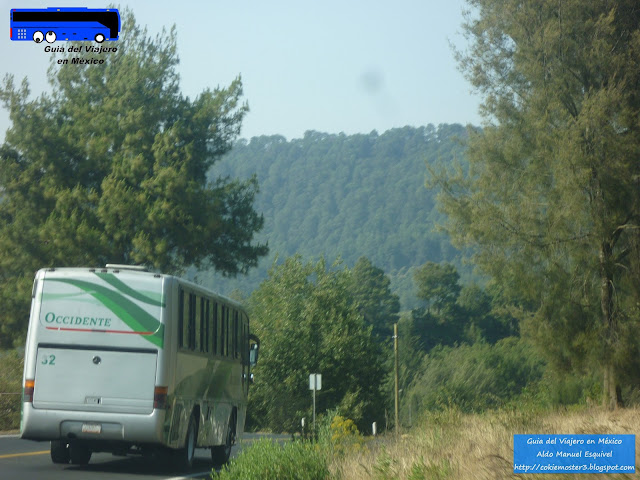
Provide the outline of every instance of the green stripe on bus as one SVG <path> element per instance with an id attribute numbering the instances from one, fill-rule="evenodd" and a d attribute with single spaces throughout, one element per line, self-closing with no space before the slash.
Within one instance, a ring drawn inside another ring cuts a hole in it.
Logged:
<path id="1" fill-rule="evenodd" d="M 162 307 L 166 306 L 160 293 L 155 299 L 131 288 L 114 275 L 112 274 L 95 272 L 95 275 L 111 285 L 118 290 L 127 295 L 139 301 L 150 305 Z"/>
<path id="2" fill-rule="evenodd" d="M 156 332 L 152 335 L 142 337 L 159 347 L 163 347 L 164 328 L 160 322 L 133 302 L 119 293 L 97 284 L 81 280 L 65 279 L 50 279 L 47 281 L 53 281 L 69 284 L 81 289 L 90 294 L 99 301 L 130 327 L 134 332 Z"/>

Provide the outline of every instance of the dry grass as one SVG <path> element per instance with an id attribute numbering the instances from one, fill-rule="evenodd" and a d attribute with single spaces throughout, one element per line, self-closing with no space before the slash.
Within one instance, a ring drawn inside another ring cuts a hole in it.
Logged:
<path id="1" fill-rule="evenodd" d="M 369 479 L 380 480 L 394 479 L 403 480 L 434 479 L 485 479 L 489 480 L 510 479 L 526 480 L 537 478 L 545 480 L 565 479 L 570 480 L 639 478 L 635 475 L 619 474 L 513 474 L 513 434 L 640 434 L 640 409 L 627 409 L 611 412 L 596 408 L 582 409 L 540 413 L 521 411 L 504 411 L 473 415 L 468 415 L 453 411 L 430 415 L 425 419 L 421 428 L 416 428 L 396 441 L 393 436 L 370 442 L 367 449 L 334 460 L 331 466 L 334 477 L 349 480 Z M 636 437 L 636 466 L 640 465 L 638 458 L 640 446 Z"/>
<path id="2" fill-rule="evenodd" d="M 16 430 L 19 426 L 20 418 L 21 398 L 22 386 L 23 354 L 15 350 L 6 352 L 0 351 L 0 431 L 11 430 Z"/>

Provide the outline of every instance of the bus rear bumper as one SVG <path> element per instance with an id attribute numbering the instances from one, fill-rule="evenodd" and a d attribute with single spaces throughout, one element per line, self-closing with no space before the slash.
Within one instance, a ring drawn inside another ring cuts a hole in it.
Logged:
<path id="1" fill-rule="evenodd" d="M 42 409 L 36 409 L 30 404 L 24 402 L 21 435 L 22 439 L 37 440 L 67 440 L 108 441 L 125 442 L 133 444 L 164 444 L 163 428 L 166 414 L 165 410 L 155 409 L 149 415 L 137 414 L 107 413 Z"/>

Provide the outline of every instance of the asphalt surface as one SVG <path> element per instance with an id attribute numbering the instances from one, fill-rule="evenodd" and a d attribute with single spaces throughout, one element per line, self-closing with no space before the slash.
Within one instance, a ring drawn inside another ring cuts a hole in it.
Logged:
<path id="1" fill-rule="evenodd" d="M 19 435 L 0 435 L 0 479 L 5 480 L 41 479 L 46 480 L 100 480 L 104 479 L 127 480 L 158 479 L 171 480 L 184 479 L 209 479 L 213 466 L 208 449 L 197 449 L 193 467 L 188 471 L 169 471 L 166 467 L 156 460 L 139 456 L 117 457 L 109 453 L 94 453 L 89 464 L 85 466 L 53 464 L 50 458 L 49 442 L 37 442 L 19 439 Z M 233 447 L 232 456 L 236 456 L 244 446 L 261 437 L 267 436 L 276 440 L 284 440 L 289 437 L 282 435 L 245 434 L 241 444 Z"/>

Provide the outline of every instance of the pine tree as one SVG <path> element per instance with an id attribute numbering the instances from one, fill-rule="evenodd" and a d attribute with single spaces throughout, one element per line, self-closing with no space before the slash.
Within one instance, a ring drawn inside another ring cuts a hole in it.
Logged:
<path id="1" fill-rule="evenodd" d="M 398 296 L 391 293 L 390 281 L 383 270 L 373 265 L 367 257 L 360 257 L 351 272 L 351 279 L 349 287 L 349 292 L 358 306 L 359 311 L 367 324 L 373 326 L 373 334 L 382 341 L 388 341 L 393 331 L 393 325 L 397 320 L 400 305 Z"/>
<path id="2" fill-rule="evenodd" d="M 473 9 L 465 28 L 472 44 L 469 51 L 458 55 L 469 81 L 484 95 L 482 110 L 486 123 L 482 132 L 471 133 L 469 152 L 470 172 L 442 181 L 441 203 L 450 217 L 448 229 L 457 242 L 477 245 L 476 263 L 495 278 L 505 290 L 516 294 L 533 314 L 525 315 L 524 332 L 536 338 L 555 368 L 571 371 L 602 367 L 604 403 L 613 409 L 620 401 L 620 375 L 630 363 L 629 352 L 637 348 L 637 341 L 622 340 L 622 333 L 638 338 L 638 309 L 628 301 L 633 292 L 631 252 L 640 228 L 640 122 L 640 8 L 635 0 L 584 2 L 576 0 L 548 1 L 469 0 Z"/>

